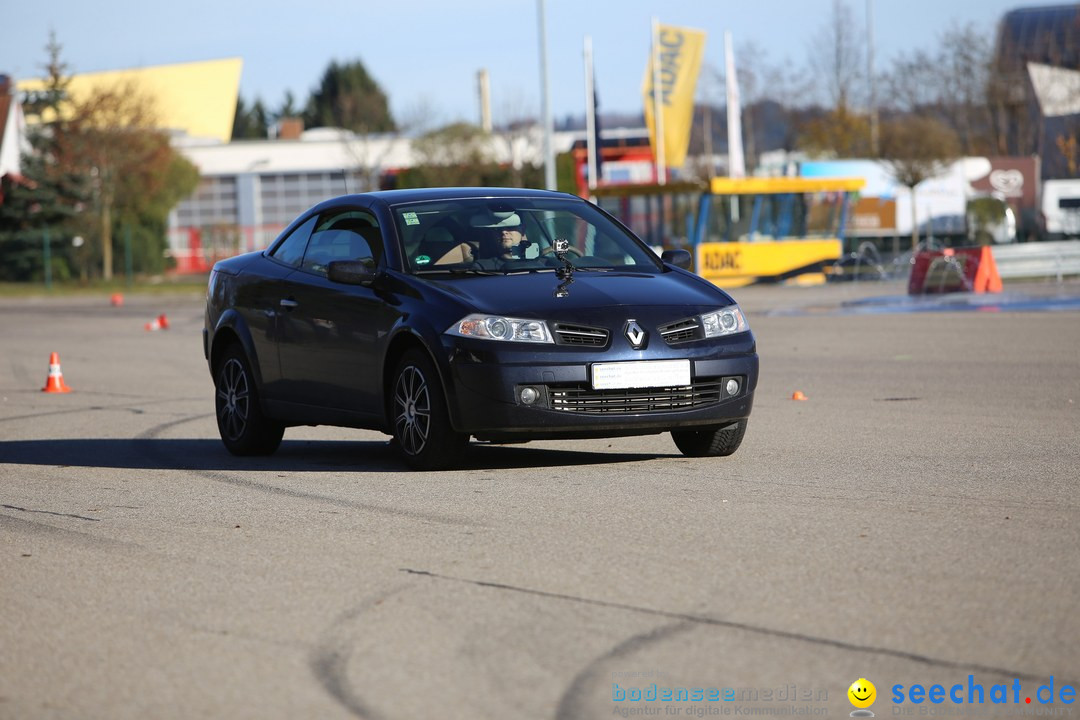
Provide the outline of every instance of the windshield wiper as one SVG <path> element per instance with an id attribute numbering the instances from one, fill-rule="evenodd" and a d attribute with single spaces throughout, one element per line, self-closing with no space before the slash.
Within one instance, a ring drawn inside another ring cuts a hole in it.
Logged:
<path id="1" fill-rule="evenodd" d="M 507 269 L 503 271 L 507 275 L 531 274 L 553 272 L 557 269 L 550 267 L 528 267 L 530 268 L 514 269 Z"/>
<path id="2" fill-rule="evenodd" d="M 427 268 L 414 270 L 414 274 L 447 274 L 462 275 L 466 274 L 487 275 L 504 275 L 504 273 L 497 271 L 478 268 Z"/>

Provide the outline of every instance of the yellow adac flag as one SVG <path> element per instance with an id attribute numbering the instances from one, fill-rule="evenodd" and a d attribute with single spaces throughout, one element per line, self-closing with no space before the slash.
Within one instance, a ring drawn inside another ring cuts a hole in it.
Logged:
<path id="1" fill-rule="evenodd" d="M 695 29 L 666 25 L 658 25 L 657 37 L 658 49 L 652 49 L 646 69 L 643 85 L 645 117 L 655 155 L 657 144 L 654 110 L 656 101 L 653 90 L 654 77 L 658 75 L 665 164 L 669 167 L 679 167 L 684 163 L 688 150 L 693 114 L 696 83 L 703 57 L 706 33 Z M 659 55 L 660 71 L 655 74 L 653 63 Z"/>

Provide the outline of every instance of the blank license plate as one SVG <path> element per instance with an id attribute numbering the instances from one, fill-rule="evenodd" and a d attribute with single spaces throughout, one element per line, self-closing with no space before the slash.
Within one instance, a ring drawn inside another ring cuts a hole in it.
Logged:
<path id="1" fill-rule="evenodd" d="M 691 384 L 690 369 L 690 360 L 637 361 L 610 363 L 598 363 L 592 365 L 592 389 L 616 389 L 658 387 L 687 386 Z"/>

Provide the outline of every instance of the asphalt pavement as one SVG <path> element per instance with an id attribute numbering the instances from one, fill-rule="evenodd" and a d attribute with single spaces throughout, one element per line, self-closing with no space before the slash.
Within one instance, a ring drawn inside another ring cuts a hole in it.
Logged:
<path id="1" fill-rule="evenodd" d="M 761 378 L 745 442 L 730 459 L 685 459 L 667 435 L 503 446 L 473 444 L 463 470 L 409 473 L 378 433 L 324 427 L 289 429 L 276 456 L 252 459 L 230 457 L 216 436 L 211 379 L 201 349 L 201 297 L 131 295 L 120 308 L 105 297 L 0 299 L 0 718 L 592 718 L 649 713 L 695 717 L 723 714 L 849 716 L 848 685 L 862 677 L 877 685 L 877 717 L 946 709 L 1008 717 L 1039 708 L 1080 713 L 1075 705 L 1040 706 L 1037 688 L 1080 683 L 1080 309 L 1012 313 L 991 305 L 934 312 L 857 313 L 869 297 L 886 307 L 904 288 L 893 284 L 734 290 L 760 343 Z M 961 685 L 967 701 L 969 680 L 986 688 L 984 704 L 894 704 L 895 686 Z M 1080 295 L 1080 285 L 1005 286 L 1007 291 L 1040 298 Z M 43 394 L 50 352 L 58 352 L 70 394 Z M 1021 684 L 1019 704 L 990 704 L 993 685 Z M 632 699 L 681 689 L 692 699 L 649 702 Z M 143 326 L 164 312 L 170 329 L 148 333 Z"/>

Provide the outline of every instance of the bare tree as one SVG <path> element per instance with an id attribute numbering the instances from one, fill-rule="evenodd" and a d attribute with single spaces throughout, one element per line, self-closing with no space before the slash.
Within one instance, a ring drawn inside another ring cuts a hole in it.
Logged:
<path id="1" fill-rule="evenodd" d="M 808 65 L 816 76 L 823 79 L 830 109 L 826 112 L 804 116 L 799 129 L 798 146 L 811 152 L 852 157 L 871 155 L 871 127 L 868 117 L 857 109 L 860 103 L 857 94 L 866 87 L 863 78 L 865 51 L 864 31 L 856 23 L 850 6 L 842 0 L 833 0 L 832 9 L 825 23 L 813 38 L 808 57 Z"/>
<path id="2" fill-rule="evenodd" d="M 538 115 L 535 109 L 525 98 L 519 90 L 502 93 L 503 99 L 500 103 L 493 135 L 505 149 L 509 162 L 511 182 L 514 187 L 521 187 L 523 178 L 522 171 L 525 164 L 524 154 L 528 145 L 528 139 L 538 125 Z"/>
<path id="3" fill-rule="evenodd" d="M 814 37 L 809 52 L 809 66 L 826 82 L 826 91 L 832 108 L 845 111 L 858 104 L 856 94 L 863 85 L 861 72 L 864 66 L 864 35 L 856 23 L 850 6 L 843 0 L 833 0 L 832 10 L 824 25 Z"/>
<path id="4" fill-rule="evenodd" d="M 882 127 L 881 144 L 882 156 L 890 173 L 896 181 L 910 189 L 912 212 L 912 250 L 917 249 L 919 232 L 916 211 L 916 188 L 920 183 L 943 173 L 959 153 L 959 144 L 955 132 L 942 122 L 931 117 L 913 114 L 908 116 L 886 122 Z"/>
<path id="5" fill-rule="evenodd" d="M 774 147 L 777 141 L 784 150 L 793 150 L 797 144 L 796 117 L 799 113 L 798 107 L 810 93 L 809 78 L 789 59 L 774 63 L 764 48 L 753 41 L 739 44 L 735 57 L 740 96 L 742 101 L 742 118 L 746 160 L 748 168 L 756 167 L 761 151 Z M 724 114 L 715 114 L 723 107 L 726 83 L 725 71 L 705 62 L 698 83 L 698 101 L 701 112 L 701 123 L 695 123 L 691 140 L 692 147 L 700 147 L 706 155 L 710 154 L 712 135 L 727 125 Z M 698 168 L 699 177 L 711 177 L 710 168 Z M 778 142 L 775 134 L 778 128 L 784 133 Z"/>
<path id="6" fill-rule="evenodd" d="M 973 24 L 952 26 L 936 40 L 937 51 L 916 50 L 898 57 L 885 78 L 891 100 L 889 104 L 894 111 L 932 115 L 947 123 L 956 132 L 962 152 L 969 154 L 992 154 L 995 150 L 992 136 L 991 97 L 991 47 L 984 33 Z"/>
<path id="7" fill-rule="evenodd" d="M 362 177 L 363 188 L 349 188 L 349 191 L 367 191 L 379 189 L 381 179 L 389 158 L 403 138 L 413 134 L 422 134 L 438 123 L 439 113 L 428 98 L 421 97 L 404 111 L 401 121 L 396 124 L 393 130 L 379 133 L 371 132 L 354 132 L 341 129 L 339 137 L 343 147 L 352 162 L 344 171 L 346 175 L 345 182 L 349 182 L 348 174 L 357 174 Z"/>
<path id="8" fill-rule="evenodd" d="M 90 95 L 72 103 L 72 118 L 64 137 L 66 154 L 70 162 L 80 165 L 90 173 L 94 188 L 102 256 L 102 278 L 107 281 L 113 278 L 113 216 L 121 185 L 129 180 L 127 173 L 137 172 L 141 175 L 140 164 L 152 162 L 156 165 L 161 161 L 154 157 L 161 152 L 160 143 L 154 143 L 156 119 L 153 102 L 131 82 L 111 87 L 96 88 Z"/>
<path id="9" fill-rule="evenodd" d="M 934 106 L 941 100 L 943 84 L 938 68 L 938 59 L 925 49 L 917 49 L 907 53 L 900 53 L 894 60 L 890 71 L 883 78 L 889 100 L 885 105 L 895 111 L 910 112 L 918 112 Z"/>
<path id="10" fill-rule="evenodd" d="M 800 127 L 799 147 L 813 154 L 840 157 L 866 157 L 872 153 L 870 142 L 870 124 L 868 116 L 855 113 L 846 108 L 837 108 L 818 116 L 803 120 Z"/>
<path id="11" fill-rule="evenodd" d="M 696 104 L 700 111 L 701 122 L 694 122 L 691 127 L 690 148 L 700 148 L 700 156 L 693 149 L 688 161 L 687 170 L 694 176 L 700 179 L 711 179 L 715 174 L 714 127 L 719 116 L 719 99 L 724 96 L 724 73 L 706 60 L 702 65 L 696 88 Z"/>
<path id="12" fill-rule="evenodd" d="M 417 161 L 414 171 L 423 176 L 423 184 L 431 186 L 477 186 L 483 184 L 484 169 L 493 165 L 490 136 L 477 126 L 462 121 L 429 132 L 416 139 L 413 144 L 414 155 Z"/>
<path id="13" fill-rule="evenodd" d="M 992 47 L 985 32 L 981 32 L 973 23 L 965 25 L 954 25 L 943 34 L 939 43 L 941 49 L 940 62 L 943 72 L 942 104 L 947 120 L 957 133 L 962 152 L 970 154 L 990 154 L 992 150 L 990 135 L 991 117 L 987 90 L 989 85 L 992 59 Z"/>

